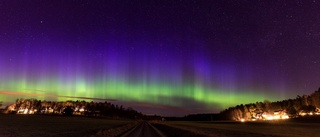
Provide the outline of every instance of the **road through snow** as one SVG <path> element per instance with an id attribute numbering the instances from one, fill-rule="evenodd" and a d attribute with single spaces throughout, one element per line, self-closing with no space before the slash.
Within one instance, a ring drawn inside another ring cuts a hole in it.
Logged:
<path id="1" fill-rule="evenodd" d="M 147 122 L 141 122 L 140 124 L 130 131 L 124 134 L 122 137 L 165 137 L 165 135 L 158 130 L 149 123 Z"/>

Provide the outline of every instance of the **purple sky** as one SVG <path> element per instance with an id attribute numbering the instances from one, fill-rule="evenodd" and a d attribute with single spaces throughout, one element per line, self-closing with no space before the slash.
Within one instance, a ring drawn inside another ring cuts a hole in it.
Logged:
<path id="1" fill-rule="evenodd" d="M 62 96 L 78 96 L 90 98 L 110 98 L 122 101 L 144 103 L 149 105 L 136 105 L 141 111 L 148 110 L 151 114 L 159 111 L 150 109 L 150 103 L 167 108 L 169 115 L 174 115 L 173 108 L 190 109 L 186 112 L 200 113 L 205 112 L 218 112 L 225 107 L 221 101 L 205 98 L 201 95 L 215 96 L 244 95 L 260 96 L 264 94 L 266 99 L 271 100 L 293 98 L 297 95 L 309 94 L 320 87 L 320 2 L 314 1 L 274 1 L 260 1 L 256 0 L 248 1 L 222 1 L 191 0 L 185 1 L 147 1 L 125 0 L 121 1 L 75 0 L 34 0 L 30 1 L 4 0 L 0 2 L 0 84 L 0 91 L 25 92 L 26 87 L 31 90 L 44 90 Z M 112 90 L 122 90 L 121 85 L 136 90 L 127 93 L 134 95 L 140 94 L 141 98 L 129 98 Z M 164 97 L 168 98 L 169 102 L 179 99 L 182 104 L 163 103 L 159 99 Z M 198 105 L 191 109 L 186 105 L 182 105 L 184 101 L 191 101 Z M 241 100 L 229 100 L 234 104 L 242 104 Z M 104 86 L 111 81 L 115 81 L 111 87 Z M 148 100 L 149 94 L 153 97 L 156 101 Z M 149 90 L 149 92 L 139 92 L 138 89 Z M 69 87 L 68 92 L 62 90 Z M 55 84 L 48 84 L 54 80 Z M 79 88 L 86 88 L 83 92 Z"/>

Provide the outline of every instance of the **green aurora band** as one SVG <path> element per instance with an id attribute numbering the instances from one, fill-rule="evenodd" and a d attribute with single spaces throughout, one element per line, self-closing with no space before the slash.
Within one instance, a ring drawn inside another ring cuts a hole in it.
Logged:
<path id="1" fill-rule="evenodd" d="M 238 92 L 227 91 L 220 89 L 209 88 L 200 84 L 189 84 L 175 85 L 163 82 L 161 83 L 135 82 L 128 82 L 124 80 L 111 80 L 113 79 L 98 80 L 87 82 L 84 78 L 80 78 L 73 81 L 59 81 L 59 79 L 51 78 L 50 79 L 46 79 L 30 81 L 25 79 L 1 81 L 0 86 L 0 91 L 13 92 L 20 92 L 28 94 L 40 94 L 35 98 L 59 101 L 63 101 L 67 99 L 78 100 L 80 99 L 68 98 L 69 97 L 78 97 L 107 99 L 113 99 L 123 101 L 128 101 L 142 102 L 180 107 L 183 106 L 185 102 L 176 100 L 177 98 L 181 98 L 203 103 L 207 105 L 208 108 L 212 107 L 213 108 L 224 109 L 231 106 L 248 103 L 254 103 L 258 101 L 262 101 L 271 99 L 276 100 L 280 98 L 275 95 L 267 94 L 260 94 L 268 92 L 258 92 L 250 91 L 242 92 L 236 91 Z M 1 96 L 0 100 L 7 101 L 11 101 L 5 96 Z M 47 95 L 56 95 L 56 97 L 46 96 Z"/>

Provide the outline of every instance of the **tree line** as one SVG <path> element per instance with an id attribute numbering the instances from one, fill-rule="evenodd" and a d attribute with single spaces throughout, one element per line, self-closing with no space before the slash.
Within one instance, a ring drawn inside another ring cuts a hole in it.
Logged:
<path id="1" fill-rule="evenodd" d="M 286 113 L 291 117 L 295 117 L 299 115 L 300 114 L 304 113 L 306 114 L 319 111 L 320 105 L 320 87 L 318 90 L 314 92 L 310 95 L 297 96 L 295 99 L 289 99 L 280 101 L 272 102 L 266 100 L 263 102 L 259 102 L 247 104 L 243 104 L 235 106 L 236 107 L 231 107 L 221 112 L 220 113 L 220 114 L 223 119 L 234 120 L 246 119 L 250 119 L 254 117 L 259 114 L 265 113 L 269 114 L 273 114 L 274 112 L 279 111 Z"/>
<path id="2" fill-rule="evenodd" d="M 118 118 L 125 118 L 134 119 L 141 118 L 142 114 L 139 112 L 131 108 L 125 108 L 121 105 L 115 105 L 106 101 L 104 102 L 95 102 L 91 101 L 91 102 L 82 101 L 76 100 L 78 101 L 65 101 L 61 102 L 49 101 L 43 101 L 35 99 L 27 99 L 19 98 L 18 100 L 17 98 L 15 103 L 6 107 L 5 109 L 7 113 L 36 114 L 41 114 L 74 115 L 97 116 L 103 116 L 117 119 Z"/>

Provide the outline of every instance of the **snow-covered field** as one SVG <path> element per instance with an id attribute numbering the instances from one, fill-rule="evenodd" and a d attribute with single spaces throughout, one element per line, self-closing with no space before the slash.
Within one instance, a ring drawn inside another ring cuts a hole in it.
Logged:
<path id="1" fill-rule="evenodd" d="M 273 121 L 266 121 L 244 122 L 234 122 L 230 121 L 218 122 L 193 122 L 183 121 L 179 122 L 179 121 L 172 122 L 168 121 L 162 122 L 159 124 L 154 124 L 154 126 L 163 131 L 169 131 L 166 133 L 170 133 L 169 136 L 174 136 L 178 135 L 187 136 L 230 136 L 234 137 L 243 136 L 249 137 L 256 136 L 288 136 L 293 137 L 291 136 L 302 137 L 319 137 L 320 135 L 319 129 L 320 125 L 320 117 L 314 117 L 312 118 L 306 118 L 285 120 Z"/>
<path id="2" fill-rule="evenodd" d="M 0 136 L 3 137 L 18 137 L 16 136 L 23 137 L 32 137 L 36 136 L 37 137 L 58 137 L 65 136 L 63 137 L 70 136 L 89 136 L 94 135 L 99 132 L 112 128 L 114 128 L 122 126 L 132 122 L 133 121 L 119 120 L 111 120 L 94 118 L 80 117 L 51 116 L 49 115 L 0 115 Z"/>
<path id="3" fill-rule="evenodd" d="M 104 136 L 113 135 L 114 132 L 117 135 L 135 126 L 137 122 L 125 120 L 114 120 L 98 118 L 78 117 L 52 116 L 50 115 L 0 115 L 0 137 L 38 137 L 43 136 L 50 137 L 87 136 Z M 320 136 L 319 130 L 320 124 L 320 117 L 304 117 L 304 118 L 284 120 L 272 121 L 237 122 L 230 121 L 216 122 L 199 122 L 177 121 L 165 121 L 157 123 L 153 123 L 154 127 L 168 136 L 230 136 L 234 137 L 241 136 L 245 136 L 249 137 L 256 136 L 287 136 L 316 137 Z"/>

